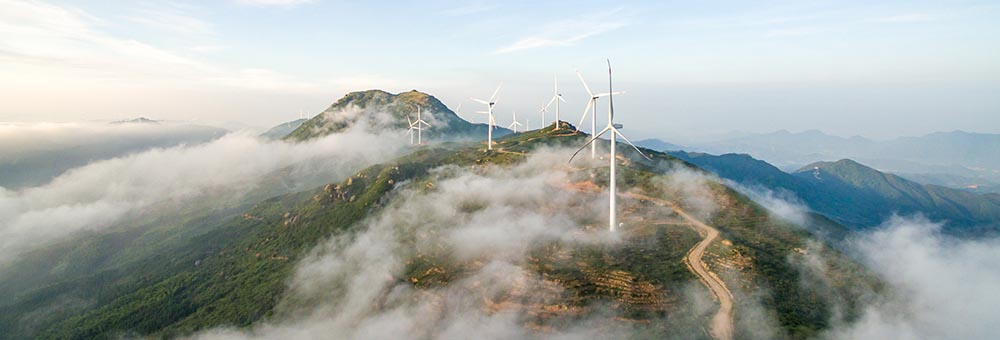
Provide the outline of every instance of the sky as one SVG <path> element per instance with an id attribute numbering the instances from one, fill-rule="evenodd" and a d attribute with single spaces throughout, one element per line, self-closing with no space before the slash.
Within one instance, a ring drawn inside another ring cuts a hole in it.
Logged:
<path id="1" fill-rule="evenodd" d="M 564 97 L 563 120 L 577 123 L 588 98 L 574 72 L 577 68 L 595 91 L 607 89 L 606 59 L 613 61 L 616 89 L 627 93 L 615 98 L 617 120 L 632 139 L 653 137 L 679 142 L 737 131 L 758 132 L 817 129 L 836 135 L 887 138 L 954 130 L 1000 133 L 1000 29 L 1000 3 L 993 1 L 612 1 L 519 2 L 480 1 L 358 2 L 315 0 L 132 1 L 126 2 L 0 0 L 0 122 L 74 122 L 138 117 L 264 128 L 302 116 L 313 116 L 348 92 L 375 88 L 398 92 L 416 89 L 436 96 L 453 109 L 463 103 L 463 118 L 484 122 L 469 97 L 488 97 L 499 82 L 504 82 L 497 108 L 498 122 L 505 126 L 514 110 L 538 127 L 538 108 L 552 96 L 553 77 L 557 77 Z"/>

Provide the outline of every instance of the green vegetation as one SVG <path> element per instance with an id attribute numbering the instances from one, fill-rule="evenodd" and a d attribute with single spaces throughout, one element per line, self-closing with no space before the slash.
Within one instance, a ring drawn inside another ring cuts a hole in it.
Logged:
<path id="1" fill-rule="evenodd" d="M 283 139 L 299 141 L 315 138 L 342 131 L 355 124 L 362 123 L 370 127 L 407 129 L 407 115 L 414 119 L 417 105 L 423 110 L 424 119 L 433 125 L 424 132 L 429 137 L 438 140 L 454 140 L 476 138 L 486 134 L 486 124 L 474 124 L 462 119 L 435 97 L 415 90 L 398 94 L 393 94 L 379 90 L 369 90 L 349 93 L 318 115 L 304 122 Z M 501 136 L 511 132 L 500 127 L 493 136 Z"/>
<path id="2" fill-rule="evenodd" d="M 728 154 L 716 156 L 702 153 L 669 152 L 674 156 L 695 164 L 722 177 L 745 185 L 763 187 L 780 193 L 784 191 L 792 193 L 815 211 L 851 227 L 862 228 L 879 225 L 894 214 L 910 215 L 919 213 L 933 220 L 947 223 L 944 230 L 956 234 L 975 235 L 1000 232 L 1000 200 L 997 195 L 985 195 L 933 185 L 922 185 L 891 174 L 883 173 L 850 160 L 842 160 L 835 162 L 820 162 L 808 165 L 791 174 L 786 173 L 767 163 L 743 154 Z"/>
<path id="3" fill-rule="evenodd" d="M 418 183 L 428 178 L 430 170 L 446 164 L 467 167 L 487 164 L 507 166 L 523 161 L 528 153 L 544 147 L 580 145 L 586 136 L 566 124 L 500 138 L 493 152 L 484 152 L 484 143 L 443 143 L 433 147 L 421 147 L 396 161 L 370 167 L 341 182 L 298 193 L 272 197 L 238 213 L 209 214 L 178 222 L 175 228 L 187 234 L 174 236 L 167 228 L 148 236 L 132 229 L 84 238 L 84 244 L 49 250 L 51 259 L 77 258 L 72 263 L 40 262 L 31 265 L 62 273 L 64 279 L 48 285 L 17 286 L 14 280 L 5 280 L 0 308 L 0 338 L 108 338 L 127 335 L 177 336 L 220 325 L 245 326 L 269 317 L 283 300 L 287 280 L 297 262 L 322 241 L 363 224 L 356 223 L 373 214 L 393 199 L 394 188 L 403 182 Z M 557 242 L 533 245 L 528 267 L 561 286 L 561 293 L 545 302 L 585 313 L 591 306 L 609 304 L 621 322 L 640 328 L 642 336 L 659 338 L 670 335 L 687 298 L 680 289 L 698 283 L 681 262 L 687 250 L 701 238 L 684 225 L 662 222 L 677 220 L 669 210 L 635 199 L 629 215 L 636 219 L 620 247 L 570 245 Z M 743 288 L 749 294 L 764 294 L 763 303 L 790 338 L 805 338 L 826 326 L 837 299 L 846 298 L 849 316 L 856 297 L 854 288 L 875 285 L 865 270 L 822 243 L 809 247 L 810 235 L 798 227 L 771 219 L 766 211 L 744 197 L 716 183 L 712 189 L 723 207 L 711 221 L 733 245 L 715 248 L 715 267 L 748 259 L 750 265 L 737 270 L 741 275 L 726 279 L 729 286 Z M 667 155 L 646 150 L 655 161 L 640 160 L 633 150 L 623 150 L 622 186 L 667 199 L 655 179 L 669 169 L 694 167 Z M 464 272 L 482 264 L 449 262 L 443 254 L 428 253 L 414 258 L 405 271 L 416 289 L 446 285 Z M 833 290 L 803 287 L 809 276 L 789 262 L 803 249 L 819 252 L 834 274 Z M 140 242 L 144 245 L 118 260 L 102 258 L 103 243 Z M 544 313 L 527 322 L 544 325 L 576 314 Z M 606 183 L 607 171 L 602 168 L 591 170 L 596 184 Z M 365 93 L 376 102 L 388 94 Z M 642 323 L 665 317 L 669 322 Z"/>

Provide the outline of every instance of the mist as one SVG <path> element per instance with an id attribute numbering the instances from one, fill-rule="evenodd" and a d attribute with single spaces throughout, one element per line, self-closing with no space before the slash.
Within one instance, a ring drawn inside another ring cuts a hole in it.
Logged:
<path id="1" fill-rule="evenodd" d="M 584 172 L 575 172 L 565 164 L 569 153 L 556 151 L 541 151 L 530 156 L 526 162 L 509 168 L 491 166 L 468 168 L 445 166 L 432 171 L 429 182 L 402 183 L 390 205 L 346 234 L 337 235 L 314 249 L 308 257 L 301 261 L 289 283 L 289 291 L 274 318 L 262 322 L 251 329 L 213 329 L 194 336 L 199 339 L 281 338 L 286 339 L 315 338 L 318 334 L 347 339 L 422 338 L 446 339 L 621 338 L 630 330 L 611 321 L 600 305 L 585 318 L 556 319 L 554 329 L 544 332 L 529 328 L 539 307 L 552 302 L 562 291 L 561 285 L 540 275 L 530 267 L 530 251 L 541 244 L 556 241 L 567 244 L 615 245 L 620 242 L 615 235 L 604 231 L 584 232 L 580 226 L 607 218 L 598 207 L 607 206 L 605 195 L 579 191 L 566 184 L 589 179 Z M 407 271 L 413 261 L 435 263 L 428 271 L 443 264 L 459 264 L 457 276 L 446 284 L 418 287 L 421 283 Z"/>
<path id="2" fill-rule="evenodd" d="M 269 141 L 244 133 L 233 133 L 207 143 L 153 149 L 105 160 L 97 161 L 70 170 L 43 185 L 14 190 L 0 188 L 0 252 L 6 255 L 0 263 L 15 260 L 24 252 L 84 231 L 99 231 L 117 227 L 128 227 L 129 222 L 143 216 L 181 212 L 188 208 L 215 209 L 233 206 L 249 198 L 262 199 L 269 195 L 302 190 L 340 179 L 364 167 L 397 155 L 405 142 L 398 133 L 377 133 L 358 128 L 301 143 Z M 80 136 L 62 138 L 61 141 L 72 141 Z"/>
<path id="3" fill-rule="evenodd" d="M 957 239 L 940 233 L 941 225 L 919 217 L 895 217 L 888 221 L 878 230 L 864 235 L 856 240 L 854 247 L 863 256 L 863 261 L 889 285 L 890 292 L 866 307 L 860 321 L 838 325 L 826 333 L 824 338 L 833 339 L 996 339 L 998 335 L 996 321 L 1000 319 L 1000 294 L 996 291 L 1000 284 L 1000 266 L 997 261 L 1000 256 L 1000 239 Z"/>
<path id="4" fill-rule="evenodd" d="M 226 134 L 225 130 L 211 127 L 167 122 L 152 122 L 138 123 L 132 122 L 114 123 L 88 122 L 81 123 L 0 123 L 0 187 L 13 190 L 44 184 L 68 170 L 96 161 L 118 157 L 159 147 L 163 148 L 181 145 L 195 145 L 216 139 Z"/>

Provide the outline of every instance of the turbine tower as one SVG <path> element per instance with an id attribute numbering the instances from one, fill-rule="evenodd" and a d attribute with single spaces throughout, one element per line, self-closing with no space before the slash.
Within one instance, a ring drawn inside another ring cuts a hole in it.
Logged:
<path id="1" fill-rule="evenodd" d="M 415 130 L 417 131 L 417 145 L 422 145 L 422 131 L 424 127 L 431 127 L 430 124 L 422 120 L 421 111 L 419 106 L 416 106 L 417 110 L 417 121 L 410 121 L 410 126 L 409 130 L 411 138 L 411 144 L 413 144 L 413 135 L 412 131 Z M 409 122 L 410 119 L 409 114 L 407 117 Z"/>
<path id="2" fill-rule="evenodd" d="M 517 133 L 519 131 L 516 129 L 522 125 L 517 121 L 516 112 L 516 111 L 512 113 L 513 115 L 513 119 L 512 123 L 508 126 L 508 129 L 510 129 L 515 133 Z"/>
<path id="3" fill-rule="evenodd" d="M 558 123 L 560 120 L 560 102 L 566 102 L 561 95 L 558 90 L 558 83 L 557 76 L 554 76 L 554 94 L 550 101 L 541 109 L 542 115 L 542 123 L 544 128 L 545 117 L 545 113 L 548 112 L 548 108 L 554 103 L 556 104 L 556 109 L 555 122 L 557 125 L 556 127 L 558 128 Z"/>
<path id="4" fill-rule="evenodd" d="M 609 224 L 609 230 L 613 232 L 617 229 L 616 204 L 616 139 L 619 137 L 631 146 L 642 156 L 648 160 L 652 160 L 640 150 L 621 133 L 618 129 L 622 128 L 622 124 L 614 124 L 613 95 L 620 92 L 613 92 L 611 67 L 610 60 L 608 60 L 609 84 L 609 90 L 608 94 L 609 100 L 608 125 L 601 131 L 593 135 L 591 139 L 573 154 L 570 161 L 589 144 L 593 146 L 595 141 L 606 132 L 611 132 L 610 141 L 610 172 L 609 181 L 610 201 Z"/>
<path id="5" fill-rule="evenodd" d="M 493 113 L 493 109 L 497 101 L 497 95 L 502 85 L 502 82 L 498 84 L 496 89 L 488 101 L 475 98 L 470 98 L 473 100 L 480 103 L 487 105 L 488 111 L 480 111 L 477 113 L 483 113 L 488 115 L 488 127 L 487 131 L 488 137 L 487 150 L 492 150 L 492 132 L 495 127 L 495 118 Z"/>
<path id="6" fill-rule="evenodd" d="M 409 112 L 407 115 L 408 124 L 408 128 L 406 132 L 407 133 L 409 134 L 410 138 L 410 145 L 414 145 L 414 135 L 413 131 L 415 130 L 414 125 L 414 123 L 411 118 Z"/>
<path id="7" fill-rule="evenodd" d="M 592 118 L 591 125 L 591 133 L 596 132 L 596 103 L 598 98 L 615 94 L 624 94 L 624 92 L 610 92 L 595 94 L 592 92 L 579 71 L 578 69 L 576 72 L 581 82 L 590 96 L 590 98 L 586 107 L 580 122 L 577 126 L 577 132 L 579 130 L 580 125 L 582 125 L 589 111 L 593 110 L 591 117 Z M 596 144 L 591 144 L 591 159 L 596 158 Z"/>

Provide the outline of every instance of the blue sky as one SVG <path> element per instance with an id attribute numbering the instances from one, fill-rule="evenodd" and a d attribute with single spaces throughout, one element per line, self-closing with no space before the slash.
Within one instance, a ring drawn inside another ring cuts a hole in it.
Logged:
<path id="1" fill-rule="evenodd" d="M 863 135 L 878 138 L 959 129 L 1000 134 L 1000 3 L 993 1 L 692 1 L 608 2 L 586 1 L 546 2 L 373 2 L 269 0 L 95 2 L 0 0 L 0 121 L 68 121 L 110 119 L 137 116 L 216 123 L 234 120 L 263 127 L 298 117 L 300 109 L 314 115 L 348 91 L 379 88 L 394 92 L 416 89 L 431 93 L 453 108 L 464 101 L 463 112 L 476 110 L 468 96 L 488 96 L 499 80 L 505 83 L 498 109 L 503 125 L 514 110 L 538 123 L 537 108 L 551 96 L 552 76 L 557 75 L 567 101 L 563 119 L 576 123 L 587 100 L 573 70 L 579 68 L 592 87 L 606 87 L 604 58 L 613 59 L 617 86 L 628 94 L 616 99 L 616 112 L 632 135 L 680 141 L 737 130 L 756 131 L 820 129 L 837 135 Z"/>

